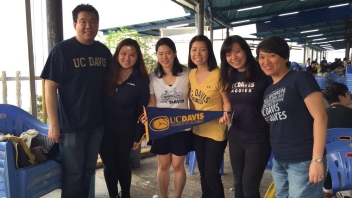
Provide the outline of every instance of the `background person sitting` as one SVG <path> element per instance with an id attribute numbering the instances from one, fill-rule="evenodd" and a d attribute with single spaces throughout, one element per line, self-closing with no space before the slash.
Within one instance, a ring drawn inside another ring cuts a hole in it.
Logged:
<path id="1" fill-rule="evenodd" d="M 352 109 L 348 107 L 347 106 L 351 104 L 351 99 L 349 91 L 346 85 L 341 83 L 340 83 L 335 82 L 328 86 L 327 86 L 323 93 L 323 94 L 329 105 L 330 106 L 326 109 L 328 117 L 328 128 L 352 128 L 352 124 L 351 120 L 352 116 Z"/>
<path id="2" fill-rule="evenodd" d="M 320 71 L 321 75 L 327 78 L 329 78 L 328 67 L 327 69 L 328 65 L 326 60 L 322 60 L 320 66 Z"/>
<path id="3" fill-rule="evenodd" d="M 317 74 L 317 67 L 316 69 L 317 62 L 316 61 L 312 61 L 311 65 L 307 67 L 306 71 L 314 76 L 318 75 Z"/>
<path id="4" fill-rule="evenodd" d="M 307 58 L 307 60 L 305 64 L 306 68 L 307 67 L 311 65 L 311 59 L 309 58 Z"/>
<path id="5" fill-rule="evenodd" d="M 329 106 L 326 110 L 328 118 L 328 123 L 327 128 L 352 128 L 352 124 L 351 120 L 352 116 L 352 109 L 347 106 L 351 104 L 351 99 L 350 94 L 346 85 L 339 83 L 334 82 L 330 85 L 324 90 L 323 94 L 329 105 Z M 325 180 L 324 185 L 324 193 L 331 193 L 332 185 L 331 175 L 328 173 Z"/>

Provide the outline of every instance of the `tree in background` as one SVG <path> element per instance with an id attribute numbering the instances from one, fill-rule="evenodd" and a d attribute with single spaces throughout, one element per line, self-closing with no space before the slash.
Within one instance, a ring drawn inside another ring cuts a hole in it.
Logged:
<path id="1" fill-rule="evenodd" d="M 141 37 L 139 33 L 135 30 L 129 30 L 125 28 L 121 27 L 119 31 L 115 31 L 109 30 L 107 36 L 99 36 L 99 40 L 104 44 L 110 49 L 113 54 L 116 48 L 116 47 L 123 39 L 127 38 L 131 38 L 137 41 L 141 48 L 143 55 L 144 60 L 146 65 L 148 69 L 153 70 L 156 66 L 156 55 L 154 51 L 154 49 L 156 41 L 152 36 L 145 37 Z"/>

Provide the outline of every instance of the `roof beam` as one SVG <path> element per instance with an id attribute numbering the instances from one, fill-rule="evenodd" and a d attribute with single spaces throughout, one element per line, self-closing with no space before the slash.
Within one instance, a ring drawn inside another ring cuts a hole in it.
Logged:
<path id="1" fill-rule="evenodd" d="M 151 25 L 147 26 L 135 27 L 130 28 L 126 27 L 124 28 L 130 29 L 134 29 L 138 31 L 143 31 L 155 29 L 164 28 L 169 26 L 173 26 L 178 25 L 189 23 L 194 23 L 195 18 L 189 18 L 191 19 L 187 19 L 178 21 L 168 22 L 160 24 Z"/>
<path id="2" fill-rule="evenodd" d="M 265 34 L 266 32 L 269 34 L 284 34 L 286 33 L 295 34 L 299 33 L 303 31 L 307 31 L 315 29 L 328 29 L 332 28 L 341 29 L 345 29 L 345 25 L 343 24 L 341 20 L 337 21 L 333 21 L 339 23 L 333 23 L 333 25 L 322 26 L 322 25 L 311 24 L 312 27 L 308 28 L 302 28 L 302 29 L 298 26 L 294 31 L 290 30 L 285 32 L 278 32 L 283 29 L 276 30 L 272 30 L 270 31 L 260 32 L 259 34 Z M 314 32 L 303 34 L 306 35 L 312 35 L 317 34 L 322 31 L 316 31 L 318 32 Z M 259 35 L 257 34 L 259 33 L 254 33 L 251 35 Z M 328 23 L 330 23 L 329 21 Z"/>
<path id="3" fill-rule="evenodd" d="M 232 28 L 233 27 L 248 25 L 253 24 L 260 22 L 264 22 L 268 20 L 269 19 L 265 18 L 263 19 L 257 19 L 253 21 L 246 22 L 235 24 L 230 24 Z M 217 27 L 213 30 L 217 29 L 221 29 L 223 27 Z M 241 20 L 237 20 L 235 21 L 239 21 Z"/>
<path id="4" fill-rule="evenodd" d="M 229 21 L 230 23 L 233 22 L 243 20 L 248 20 L 256 18 L 267 17 L 271 17 L 278 16 L 278 15 L 292 12 L 297 12 L 302 11 L 301 8 L 295 8 L 293 9 L 288 9 L 283 11 L 275 12 L 269 12 L 262 14 L 246 17 L 236 18 L 235 20 Z M 307 10 L 314 9 L 331 6 L 333 5 L 346 3 L 350 3 L 351 0 L 341 0 L 343 1 L 335 2 L 326 3 L 318 5 L 305 6 L 303 11 Z M 265 19 L 268 20 L 267 18 Z M 254 23 L 253 21 L 252 23 Z M 318 6 L 320 7 L 317 7 Z M 213 11 L 214 13 L 214 10 Z"/>
<path id="5" fill-rule="evenodd" d="M 329 34 L 333 32 L 334 33 L 338 32 L 345 31 L 345 29 L 343 25 L 339 26 L 335 26 L 334 30 L 330 28 L 334 28 L 329 26 L 325 27 L 313 27 L 307 30 L 318 29 L 319 29 L 319 31 L 301 34 L 300 32 L 304 31 L 306 31 L 302 29 L 298 29 L 295 31 L 288 31 L 284 32 L 274 31 L 276 30 L 266 32 L 262 32 L 259 34 L 256 33 L 251 35 L 260 36 L 264 36 L 273 35 L 273 34 L 289 38 L 292 37 L 305 37 L 313 35 L 324 34 L 329 33 Z"/>
<path id="6" fill-rule="evenodd" d="M 196 13 L 195 9 L 196 5 L 194 2 L 187 0 L 183 0 L 183 2 L 176 0 L 170 0 L 172 1 L 185 9 L 191 12 Z M 188 5 L 185 4 L 187 3 Z"/>
<path id="7" fill-rule="evenodd" d="M 150 21 L 151 25 L 145 25 L 145 23 L 141 24 L 130 25 L 128 26 L 124 26 L 124 28 L 128 29 L 132 29 L 138 31 L 138 32 L 145 31 L 162 28 L 166 28 L 164 27 L 179 25 L 189 23 L 194 23 L 194 18 L 193 16 L 187 19 L 176 21 L 168 22 L 164 23 L 156 24 L 153 25 Z M 99 30 L 105 32 L 106 32 L 109 30 L 113 30 L 117 31 L 120 30 L 120 27 L 114 27 L 116 28 L 111 28 Z"/>
<path id="8" fill-rule="evenodd" d="M 213 20 L 218 23 L 218 24 L 224 26 L 222 27 L 230 28 L 228 29 L 233 30 L 232 28 L 232 24 L 231 24 L 225 21 L 227 20 L 223 19 L 223 17 L 215 13 L 213 13 Z"/>
<path id="9" fill-rule="evenodd" d="M 302 40 L 306 42 L 307 43 L 315 43 L 326 42 L 334 40 L 344 39 L 345 35 L 337 34 L 331 34 L 333 35 L 322 37 L 313 38 L 305 39 L 300 39 L 301 42 Z M 323 40 L 313 41 L 314 39 L 318 39 L 321 38 L 327 38 Z M 294 42 L 296 42 L 295 40 Z"/>
<path id="10" fill-rule="evenodd" d="M 250 7 L 253 7 L 262 5 L 262 6 L 267 4 L 283 2 L 288 1 L 286 0 L 267 0 L 263 2 L 263 1 L 249 3 L 237 5 L 228 6 L 219 8 L 213 8 L 212 11 L 215 12 L 223 12 L 235 10 L 242 9 Z"/>
<path id="11" fill-rule="evenodd" d="M 332 32 L 335 35 L 340 35 L 345 33 L 345 30 L 343 29 L 340 30 L 328 30 L 316 32 L 313 32 L 309 34 L 291 35 L 293 36 L 287 35 L 283 35 L 284 36 L 288 38 L 293 37 L 298 37 L 302 39 L 303 38 L 312 39 L 319 38 L 323 38 L 327 36 L 330 36 Z M 310 36 L 315 35 L 319 35 L 322 34 L 321 36 L 313 37 L 307 37 Z M 282 34 L 280 34 L 278 35 L 282 35 Z"/>

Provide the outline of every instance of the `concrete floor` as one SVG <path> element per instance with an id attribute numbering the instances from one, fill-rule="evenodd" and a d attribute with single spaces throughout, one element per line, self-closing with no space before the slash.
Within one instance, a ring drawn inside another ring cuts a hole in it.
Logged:
<path id="1" fill-rule="evenodd" d="M 158 193 L 158 186 L 156 177 L 157 169 L 157 161 L 156 156 L 152 156 L 148 155 L 149 147 L 144 143 L 142 146 L 142 150 L 143 156 L 150 156 L 141 159 L 140 164 L 140 168 L 132 170 L 131 198 L 151 198 Z M 185 188 L 183 192 L 182 198 L 197 198 L 201 197 L 201 191 L 199 177 L 199 173 L 197 167 L 193 175 L 192 175 L 187 172 L 187 179 Z M 222 177 L 225 193 L 225 198 L 234 198 L 234 192 L 230 190 L 233 186 L 233 179 L 229 156 L 228 148 L 226 148 L 225 155 L 225 159 L 224 174 Z M 109 198 L 107 190 L 105 183 L 103 171 L 100 167 L 96 170 L 95 189 L 95 197 L 100 198 Z M 263 197 L 268 187 L 272 181 L 271 171 L 267 169 L 264 173 L 260 188 L 261 197 Z M 62 190 L 58 189 L 42 197 L 44 198 L 59 198 L 61 195 L 61 191 Z M 172 168 L 170 169 L 171 177 L 169 191 L 169 198 L 173 198 L 173 181 Z M 328 107 L 328 104 L 326 100 L 324 100 L 325 107 Z M 185 165 L 187 171 L 189 166 Z M 352 108 L 352 104 L 348 107 Z M 100 166 L 98 159 L 98 167 Z"/>
<path id="2" fill-rule="evenodd" d="M 141 159 L 140 164 L 140 168 L 134 169 L 132 171 L 131 198 L 151 198 L 158 193 L 158 186 L 156 177 L 157 169 L 157 160 L 156 156 L 153 156 Z M 201 192 L 199 176 L 199 171 L 198 173 L 197 167 L 193 175 L 192 175 L 187 172 L 187 179 L 185 188 L 183 192 L 182 198 L 197 198 L 201 197 Z M 225 197 L 228 198 L 234 197 L 234 192 L 230 190 L 233 186 L 233 177 L 229 157 L 228 147 L 225 153 L 225 157 L 224 174 L 222 177 L 225 193 Z M 95 191 L 95 197 L 100 198 L 109 198 L 104 178 L 103 170 L 100 168 L 96 170 Z M 262 182 L 260 188 L 261 197 L 263 197 L 268 187 L 272 181 L 271 172 L 270 170 L 266 170 L 263 176 Z M 59 198 L 62 190 L 58 189 L 42 197 L 44 198 Z M 170 170 L 171 174 L 171 178 L 169 190 L 169 198 L 173 197 L 173 174 L 172 167 Z M 186 171 L 188 170 L 188 165 L 185 165 Z"/>

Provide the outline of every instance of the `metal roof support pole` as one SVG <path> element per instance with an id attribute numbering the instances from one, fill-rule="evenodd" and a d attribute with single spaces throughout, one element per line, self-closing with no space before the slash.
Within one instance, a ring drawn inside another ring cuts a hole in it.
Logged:
<path id="1" fill-rule="evenodd" d="M 31 114 L 35 117 L 37 118 L 37 107 L 36 103 L 37 103 L 36 99 L 35 80 L 34 58 L 33 45 L 32 29 L 31 14 L 31 1 L 29 0 L 25 0 L 26 19 L 27 33 L 28 52 L 29 66 L 29 71 L 30 91 L 30 99 L 31 103 L 30 104 L 31 110 Z"/>
<path id="2" fill-rule="evenodd" d="M 304 47 L 303 60 L 303 65 L 304 65 L 306 58 L 306 43 L 304 43 Z"/>
<path id="3" fill-rule="evenodd" d="M 320 51 L 320 56 L 319 63 L 322 59 L 322 51 Z"/>
<path id="4" fill-rule="evenodd" d="M 350 59 L 350 51 L 352 39 L 352 22 L 349 23 L 351 24 L 347 31 L 346 45 L 345 56 L 346 58 Z"/>
<path id="5" fill-rule="evenodd" d="M 204 35 L 204 0 L 197 0 L 196 12 L 195 23 L 196 23 L 197 31 L 198 35 Z"/>
<path id="6" fill-rule="evenodd" d="M 63 29 L 62 8 L 62 0 L 49 0 L 51 1 L 46 1 L 46 8 L 47 28 L 47 32 L 48 48 L 49 52 L 55 44 L 63 40 Z"/>
<path id="7" fill-rule="evenodd" d="M 209 38 L 212 43 L 213 43 L 213 16 L 210 17 L 209 31 L 210 35 L 208 36 L 211 38 Z"/>
<path id="8" fill-rule="evenodd" d="M 210 33 L 209 37 L 211 38 L 209 38 L 213 45 L 213 29 L 214 17 L 212 12 L 211 7 L 209 0 L 206 0 L 208 12 L 209 12 L 209 17 L 210 15 L 209 20 L 210 20 L 209 23 L 210 23 L 209 26 L 209 35 Z"/>
<path id="9" fill-rule="evenodd" d="M 315 49 L 311 48 L 311 61 L 313 61 L 314 50 Z"/>
<path id="10" fill-rule="evenodd" d="M 49 53 L 55 44 L 63 40 L 63 29 L 62 8 L 62 0 L 48 0 L 50 1 L 46 1 L 46 7 L 47 29 L 47 41 Z M 44 89 L 45 85 L 44 86 L 45 81 L 43 81 L 42 84 L 43 89 L 42 90 L 42 103 L 43 119 L 46 124 L 47 113 L 46 108 L 45 91 Z"/>
<path id="11" fill-rule="evenodd" d="M 316 59 L 318 62 L 318 50 L 316 50 Z"/>
<path id="12" fill-rule="evenodd" d="M 346 44 L 345 57 L 349 59 L 350 48 L 351 46 L 350 47 L 350 43 L 351 42 L 347 41 Z"/>

